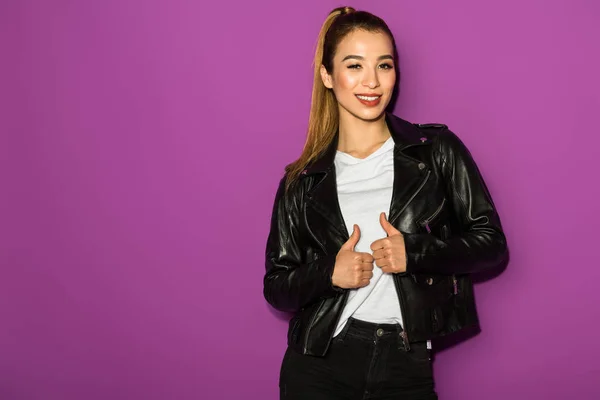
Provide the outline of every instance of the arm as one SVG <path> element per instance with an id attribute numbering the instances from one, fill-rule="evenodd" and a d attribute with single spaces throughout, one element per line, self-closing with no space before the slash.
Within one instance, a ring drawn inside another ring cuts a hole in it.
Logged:
<path id="1" fill-rule="evenodd" d="M 341 290 L 336 288 L 332 285 L 332 275 L 335 263 L 335 254 L 307 262 L 304 257 L 305 245 L 302 241 L 302 234 L 300 230 L 301 218 L 300 199 L 294 199 L 291 193 L 285 193 L 285 176 L 281 181 L 275 197 L 271 220 L 271 224 L 266 246 L 266 273 L 264 277 L 264 296 L 268 303 L 278 310 L 294 312 L 322 297 L 331 297 Z"/>
<path id="2" fill-rule="evenodd" d="M 442 176 L 453 212 L 462 226 L 459 232 L 454 232 L 448 240 L 443 241 L 431 235 L 403 233 L 405 242 L 408 273 L 438 273 L 442 274 L 471 273 L 493 268 L 505 261 L 508 255 L 507 243 L 501 225 L 500 220 L 488 190 L 470 153 L 458 137 L 448 129 L 437 136 L 437 158 Z"/>

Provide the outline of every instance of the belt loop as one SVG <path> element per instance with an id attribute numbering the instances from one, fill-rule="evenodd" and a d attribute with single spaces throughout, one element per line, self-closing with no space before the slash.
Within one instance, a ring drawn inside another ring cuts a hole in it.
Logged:
<path id="1" fill-rule="evenodd" d="M 343 342 L 349 329 L 352 322 L 352 317 L 349 317 L 345 324 L 344 328 L 342 330 L 338 335 L 336 338 L 337 338 L 339 342 Z"/>
<path id="2" fill-rule="evenodd" d="M 403 330 L 400 324 L 396 324 L 397 334 L 398 349 L 401 350 L 406 351 L 406 347 L 404 342 L 404 338 L 403 333 L 402 335 Z"/>

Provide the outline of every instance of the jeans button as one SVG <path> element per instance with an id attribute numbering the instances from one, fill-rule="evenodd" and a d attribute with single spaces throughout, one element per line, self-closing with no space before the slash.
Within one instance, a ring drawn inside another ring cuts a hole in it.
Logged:
<path id="1" fill-rule="evenodd" d="M 384 332 L 384 330 L 380 328 L 378 330 L 377 328 L 376 335 L 379 337 L 383 336 Z"/>

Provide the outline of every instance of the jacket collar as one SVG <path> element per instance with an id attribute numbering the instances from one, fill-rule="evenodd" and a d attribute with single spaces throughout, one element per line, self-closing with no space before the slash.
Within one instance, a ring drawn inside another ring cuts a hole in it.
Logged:
<path id="1" fill-rule="evenodd" d="M 385 113 L 385 119 L 395 145 L 395 149 L 401 151 L 411 146 L 423 144 L 427 140 L 416 126 L 390 113 Z M 337 150 L 339 131 L 321 157 L 316 160 L 306 168 L 303 174 L 308 175 L 326 172 L 333 164 Z"/>

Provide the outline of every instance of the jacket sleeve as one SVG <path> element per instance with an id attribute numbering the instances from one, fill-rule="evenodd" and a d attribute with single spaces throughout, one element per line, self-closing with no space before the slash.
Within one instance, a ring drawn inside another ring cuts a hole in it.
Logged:
<path id="1" fill-rule="evenodd" d="M 268 303 L 275 308 L 282 311 L 294 312 L 321 298 L 333 296 L 344 289 L 335 288 L 332 284 L 332 276 L 336 255 L 334 254 L 308 261 L 306 260 L 304 244 L 302 240 L 303 230 L 301 226 L 302 216 L 301 199 L 285 192 L 285 176 L 281 181 L 275 197 L 271 218 L 270 231 L 267 239 L 264 284 L 264 296 Z"/>
<path id="2" fill-rule="evenodd" d="M 450 131 L 446 129 L 437 136 L 437 159 L 453 212 L 460 224 L 460 230 L 452 232 L 450 237 L 443 241 L 430 234 L 403 234 L 405 242 L 407 261 L 407 273 L 428 273 L 451 274 L 472 273 L 494 268 L 504 262 L 508 256 L 508 248 L 499 217 L 489 192 L 477 166 L 469 151 L 458 137 Z"/>

